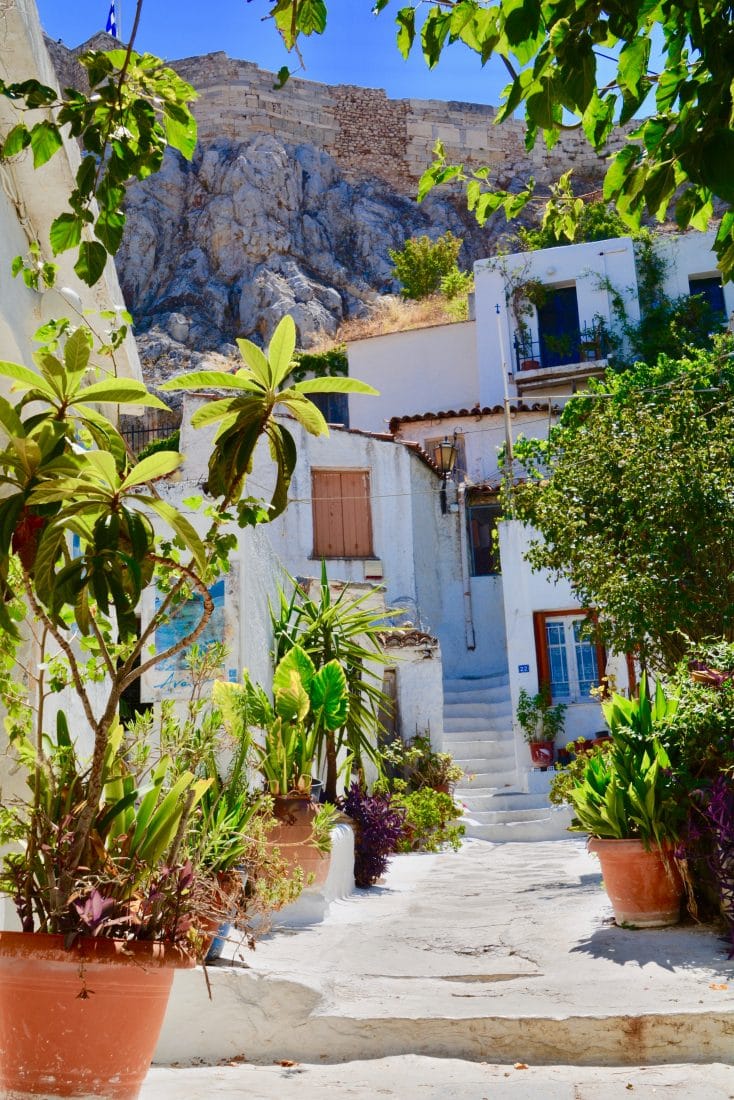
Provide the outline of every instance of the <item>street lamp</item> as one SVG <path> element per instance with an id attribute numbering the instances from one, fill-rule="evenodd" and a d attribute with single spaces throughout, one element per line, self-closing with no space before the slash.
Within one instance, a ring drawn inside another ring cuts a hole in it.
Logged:
<path id="1" fill-rule="evenodd" d="M 442 479 L 440 494 L 441 507 L 442 515 L 447 513 L 446 482 L 450 477 L 454 468 L 457 450 L 456 445 L 456 431 L 452 441 L 446 435 L 443 441 L 436 444 L 433 449 L 433 458 Z"/>

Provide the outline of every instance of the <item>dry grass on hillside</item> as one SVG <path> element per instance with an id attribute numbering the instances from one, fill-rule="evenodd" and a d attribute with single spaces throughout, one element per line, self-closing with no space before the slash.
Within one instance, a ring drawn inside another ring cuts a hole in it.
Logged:
<path id="1" fill-rule="evenodd" d="M 316 346 L 309 348 L 309 351 L 323 351 L 337 343 L 347 342 L 397 332 L 456 322 L 457 317 L 445 299 L 438 294 L 419 301 L 404 300 L 396 296 L 385 296 L 378 299 L 369 308 L 369 314 L 361 318 L 349 320 L 342 324 L 334 337 L 321 339 Z"/>

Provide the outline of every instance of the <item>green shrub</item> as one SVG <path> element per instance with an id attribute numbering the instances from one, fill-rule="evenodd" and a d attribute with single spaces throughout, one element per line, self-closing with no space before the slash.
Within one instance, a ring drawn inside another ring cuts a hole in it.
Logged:
<path id="1" fill-rule="evenodd" d="M 454 272 L 461 276 L 456 263 L 463 241 L 449 231 L 435 241 L 424 235 L 406 240 L 403 250 L 390 250 L 389 254 L 394 266 L 394 275 L 401 284 L 403 297 L 411 299 L 419 300 L 439 291 L 442 279 L 451 274 L 455 280 Z"/>
<path id="2" fill-rule="evenodd" d="M 424 851 L 435 852 L 448 845 L 457 851 L 466 828 L 455 821 L 461 816 L 462 809 L 455 804 L 451 796 L 427 787 L 408 793 L 396 793 L 392 795 L 391 806 L 405 810 L 405 824 L 403 833 L 396 846 L 399 852 Z"/>

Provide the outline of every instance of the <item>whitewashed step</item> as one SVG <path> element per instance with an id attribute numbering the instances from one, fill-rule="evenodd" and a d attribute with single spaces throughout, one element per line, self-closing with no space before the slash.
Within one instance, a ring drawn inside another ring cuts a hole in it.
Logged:
<path id="1" fill-rule="evenodd" d="M 447 751 L 454 752 L 454 746 L 458 743 L 467 740 L 494 741 L 514 742 L 514 735 L 509 727 L 488 726 L 482 730 L 445 730 L 442 741 Z"/>
<path id="2" fill-rule="evenodd" d="M 471 807 L 472 812 L 490 811 L 497 812 L 504 811 L 513 812 L 521 810 L 530 810 L 548 812 L 548 804 L 546 796 L 535 794 L 528 794 L 517 792 L 500 792 L 492 788 L 483 789 L 479 788 L 465 791 L 456 790 L 455 795 L 461 802 Z"/>
<path id="3" fill-rule="evenodd" d="M 474 737 L 469 741 L 454 741 L 451 747 L 451 756 L 460 763 L 464 760 L 475 760 L 483 757 L 487 760 L 494 760 L 498 757 L 515 756 L 515 741 L 511 738 L 491 738 L 487 737 L 484 741 Z"/>
<path id="4" fill-rule="evenodd" d="M 490 688 L 470 688 L 460 691 L 456 691 L 444 686 L 444 704 L 448 706 L 463 704 L 504 704 L 510 695 L 509 685 L 496 685 Z"/>
<path id="5" fill-rule="evenodd" d="M 471 717 L 484 718 L 492 720 L 498 717 L 512 714 L 509 701 L 505 703 L 499 701 L 495 703 L 481 702 L 466 703 L 462 702 L 452 702 L 444 705 L 444 717 L 448 718 Z"/>
<path id="6" fill-rule="evenodd" d="M 463 716 L 455 717 L 450 715 L 444 717 L 444 731 L 452 733 L 463 732 L 467 733 L 476 732 L 484 732 L 489 726 L 497 724 L 484 717 L 475 717 Z"/>
<path id="7" fill-rule="evenodd" d="M 476 788 L 487 790 L 502 790 L 515 788 L 518 782 L 517 769 L 514 767 L 502 772 L 494 771 L 480 771 L 472 773 L 472 778 L 465 777 L 461 785 L 461 792 L 457 789 L 457 796 L 461 798 L 463 791 L 465 798 L 470 798 L 472 790 Z"/>
<path id="8" fill-rule="evenodd" d="M 495 842 L 508 842 L 568 839 L 570 835 L 566 829 L 570 821 L 570 809 L 557 807 L 534 820 L 524 821 L 512 821 L 501 823 L 481 823 L 470 816 L 463 819 L 467 837 Z"/>
<path id="9" fill-rule="evenodd" d="M 495 776 L 510 772 L 515 773 L 515 752 L 497 753 L 497 756 L 453 757 L 464 772 L 465 777 L 478 774 Z M 486 787 L 496 787 L 496 782 L 486 783 Z M 461 784 L 468 783 L 469 779 L 463 778 Z M 476 785 L 472 782 L 472 787 Z"/>

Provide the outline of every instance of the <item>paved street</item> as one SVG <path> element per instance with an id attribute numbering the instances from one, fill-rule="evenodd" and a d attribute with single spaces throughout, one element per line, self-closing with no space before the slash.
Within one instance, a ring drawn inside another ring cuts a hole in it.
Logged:
<path id="1" fill-rule="evenodd" d="M 209 969 L 213 998 L 209 1001 L 201 973 L 177 973 L 172 1001 L 144 1098 L 225 1096 L 270 1097 L 377 1097 L 479 1100 L 483 1097 L 608 1098 L 636 1093 L 641 1096 L 734 1097 L 734 1053 L 734 964 L 714 930 L 687 923 L 670 930 L 635 932 L 614 927 L 596 861 L 576 839 L 528 844 L 467 843 L 459 853 L 397 857 L 383 884 L 335 903 L 323 923 L 273 933 L 253 953 L 237 951 L 227 963 Z"/>

